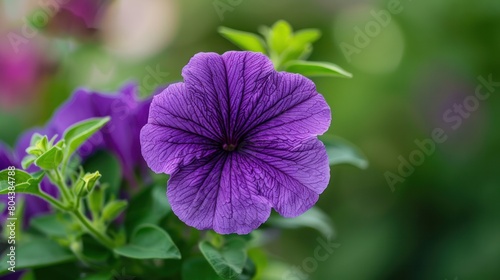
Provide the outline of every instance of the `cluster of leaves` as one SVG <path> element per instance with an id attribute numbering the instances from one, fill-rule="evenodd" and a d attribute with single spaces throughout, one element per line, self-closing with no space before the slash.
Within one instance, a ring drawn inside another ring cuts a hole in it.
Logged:
<path id="1" fill-rule="evenodd" d="M 306 61 L 312 52 L 312 44 L 318 40 L 321 36 L 321 32 L 316 29 L 305 29 L 294 32 L 292 28 L 288 22 L 282 20 L 277 22 L 271 27 L 264 26 L 260 27 L 259 34 L 236 30 L 225 27 L 220 27 L 218 31 L 224 37 L 243 50 L 260 52 L 269 56 L 277 70 L 301 74 L 308 77 L 322 76 L 351 78 L 352 74 L 346 71 L 337 65 L 329 62 L 320 62 Z"/>
<path id="2" fill-rule="evenodd" d="M 34 195 L 46 200 L 55 211 L 31 219 L 26 230 L 18 231 L 16 237 L 16 270 L 27 270 L 22 279 L 84 279 L 88 280 L 127 279 L 271 279 L 263 271 L 273 263 L 261 248 L 266 241 L 263 233 L 270 228 L 287 228 L 308 227 L 316 229 L 327 238 L 333 237 L 333 229 L 327 216 L 315 207 L 298 218 L 286 219 L 273 213 L 270 219 L 259 229 L 246 236 L 231 235 L 221 236 L 211 231 L 203 232 L 187 227 L 172 213 L 165 195 L 166 176 L 155 177 L 146 185 L 125 191 L 121 182 L 122 175 L 116 158 L 107 152 L 98 152 L 81 165 L 76 154 L 78 148 L 108 122 L 110 118 L 95 118 L 80 122 L 68 128 L 60 139 L 35 134 L 27 151 L 29 155 L 21 161 L 24 170 L 36 165 L 38 172 L 14 171 L 16 194 Z M 262 36 L 223 27 L 219 30 L 222 35 L 245 50 L 262 52 L 269 56 L 277 69 L 302 74 L 306 76 L 326 76 L 351 77 L 349 73 L 331 63 L 305 61 L 312 49 L 312 45 L 320 36 L 320 31 L 309 29 L 293 32 L 289 24 L 280 20 L 274 26 L 261 28 Z M 323 138 L 326 145 L 331 165 L 346 163 L 365 168 L 368 162 L 357 149 L 345 140 L 335 137 Z M 9 190 L 9 170 L 0 171 L 0 194 L 7 194 Z M 40 188 L 45 180 L 57 187 L 59 194 L 53 197 Z M 0 275 L 8 273 L 7 255 L 0 259 Z M 16 215 L 22 219 L 22 197 L 18 198 Z"/>

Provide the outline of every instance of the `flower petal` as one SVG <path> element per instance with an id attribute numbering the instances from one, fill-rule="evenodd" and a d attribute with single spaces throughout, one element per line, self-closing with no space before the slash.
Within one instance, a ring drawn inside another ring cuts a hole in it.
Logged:
<path id="1" fill-rule="evenodd" d="M 226 154 L 222 153 L 181 168 L 178 172 L 173 174 L 168 184 L 167 194 L 173 210 L 178 217 L 187 224 L 201 230 L 206 229 L 212 229 L 221 234 L 227 234 L 231 233 L 246 234 L 255 229 L 269 217 L 271 208 L 267 199 L 259 195 L 253 172 L 254 168 L 247 160 L 237 153 Z"/>
<path id="2" fill-rule="evenodd" d="M 315 138 L 304 140 L 284 141 L 277 138 L 272 140 L 253 142 L 248 142 L 245 151 L 245 155 L 252 159 L 255 170 L 260 170 L 254 174 L 260 174 L 260 178 L 255 178 L 260 193 L 265 197 L 267 197 L 276 211 L 283 216 L 288 217 L 295 217 L 305 212 L 315 204 L 319 196 L 327 186 L 330 178 L 330 172 L 326 150 L 322 142 Z"/>
<path id="3" fill-rule="evenodd" d="M 178 83 L 170 86 L 160 94 L 154 97 L 150 108 L 148 124 L 143 127 L 141 131 L 141 142 L 142 154 L 151 169 L 158 173 L 164 172 L 171 173 L 180 165 L 188 164 L 193 161 L 209 155 L 217 150 L 218 146 L 217 142 L 213 139 L 214 135 L 203 121 L 203 113 L 196 102 L 186 92 L 184 84 Z"/>
<path id="4" fill-rule="evenodd" d="M 266 140 L 269 136 L 282 135 L 285 137 L 293 136 L 294 139 L 303 139 L 322 134 L 327 130 L 330 125 L 331 117 L 330 109 L 323 96 L 316 92 L 315 84 L 310 80 L 300 75 L 287 73 L 277 73 L 268 84 L 266 88 L 262 93 L 262 101 L 258 102 L 253 114 L 256 117 L 246 130 L 246 138 Z"/>
<path id="5" fill-rule="evenodd" d="M 248 52 L 227 52 L 221 56 L 215 53 L 201 53 L 194 56 L 183 70 L 182 74 L 189 93 L 195 96 L 201 101 L 200 105 L 207 114 L 207 119 L 215 122 L 220 129 L 215 130 L 221 135 L 229 139 L 247 123 L 251 122 L 252 109 L 258 102 L 259 96 L 269 77 L 275 72 L 271 61 L 264 54 Z"/>

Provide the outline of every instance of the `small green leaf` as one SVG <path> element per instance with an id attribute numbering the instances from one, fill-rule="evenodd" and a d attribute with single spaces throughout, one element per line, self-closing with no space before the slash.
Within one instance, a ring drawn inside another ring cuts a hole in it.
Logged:
<path id="1" fill-rule="evenodd" d="M 39 195 L 40 193 L 39 184 L 44 176 L 44 171 L 37 172 L 32 175 L 24 171 L 17 169 L 13 171 L 15 175 L 11 176 L 9 174 L 10 170 L 4 170 L 0 172 L 0 194 L 6 194 L 10 191 L 12 191 L 12 187 L 14 184 L 16 193 L 26 193 L 34 195 Z M 12 177 L 14 179 L 8 179 Z"/>
<path id="2" fill-rule="evenodd" d="M 103 222 L 107 222 L 112 221 L 125 210 L 128 204 L 128 202 L 123 200 L 119 200 L 117 201 L 112 201 L 107 204 L 103 209 L 101 219 L 102 217 Z"/>
<path id="3" fill-rule="evenodd" d="M 289 23 L 283 20 L 280 20 L 273 25 L 269 34 L 268 41 L 269 48 L 277 54 L 281 54 L 287 47 L 293 35 L 292 33 L 292 29 Z"/>
<path id="4" fill-rule="evenodd" d="M 316 29 L 304 29 L 295 33 L 289 44 L 281 56 L 281 64 L 285 64 L 289 61 L 294 60 L 305 60 L 309 56 L 312 51 L 312 43 L 319 39 L 321 35 L 320 31 Z"/>
<path id="5" fill-rule="evenodd" d="M 325 144 L 329 160 L 330 165 L 345 164 L 350 164 L 355 166 L 361 169 L 366 169 L 368 166 L 368 161 L 366 158 L 358 148 L 349 142 L 339 137 L 333 137 L 329 139 L 323 140 Z"/>
<path id="6" fill-rule="evenodd" d="M 52 170 L 58 167 L 60 163 L 61 163 L 63 158 L 63 154 L 62 150 L 58 147 L 54 146 L 48 150 L 35 160 L 35 165 L 36 165 L 42 169 L 47 170 Z"/>
<path id="7" fill-rule="evenodd" d="M 24 157 L 21 163 L 21 165 L 23 169 L 28 169 L 34 162 L 38 158 L 32 155 L 26 155 L 28 156 Z"/>
<path id="8" fill-rule="evenodd" d="M 238 279 L 242 272 L 246 262 L 247 257 L 245 249 L 246 243 L 244 239 L 240 238 L 232 238 L 219 250 L 207 241 L 203 241 L 199 243 L 199 249 L 217 274 L 221 277 L 229 280 Z"/>
<path id="9" fill-rule="evenodd" d="M 187 279 L 208 280 L 223 280 L 223 278 L 219 277 L 211 266 L 207 261 L 207 260 L 201 257 L 190 259 L 184 262 L 182 268 L 182 279 Z"/>
<path id="10" fill-rule="evenodd" d="M 67 129 L 64 133 L 63 139 L 64 139 L 66 146 L 66 152 L 65 156 L 68 157 L 74 152 L 88 139 L 108 122 L 111 120 L 108 116 L 103 118 L 91 118 L 74 124 Z"/>
<path id="11" fill-rule="evenodd" d="M 266 53 L 266 49 L 265 44 L 262 38 L 255 34 L 228 28 L 226 27 L 219 27 L 218 32 L 224 37 L 230 41 L 243 50 L 246 50 L 256 52 Z"/>
<path id="12" fill-rule="evenodd" d="M 123 246 L 114 249 L 114 253 L 127 257 L 138 259 L 180 259 L 181 255 L 179 250 L 172 240 L 167 232 L 155 225 L 144 225 L 137 228 L 131 238 L 130 242 Z"/>
<path id="13" fill-rule="evenodd" d="M 32 146 L 36 145 L 36 143 L 40 141 L 44 136 L 38 133 L 34 133 L 31 138 L 30 141 L 30 146 Z"/>
<path id="14" fill-rule="evenodd" d="M 71 222 L 71 218 L 66 214 L 56 213 L 54 214 L 40 215 L 35 217 L 30 220 L 30 226 L 40 232 L 49 237 L 61 237 L 63 238 L 68 236 L 68 231 L 67 229 Z"/>
<path id="15" fill-rule="evenodd" d="M 53 264 L 66 262 L 75 260 L 75 256 L 68 250 L 60 246 L 59 244 L 52 240 L 40 237 L 31 237 L 24 242 L 17 244 L 16 242 L 16 270 L 20 270 L 26 268 L 32 268 L 51 265 Z M 0 262 L 0 273 L 6 272 L 9 265 L 8 261 L 10 256 L 8 256 L 10 247 L 8 247 L 6 251 L 1 255 L 3 256 Z"/>
<path id="16" fill-rule="evenodd" d="M 293 229 L 303 227 L 309 227 L 315 229 L 322 234 L 327 238 L 332 238 L 334 234 L 333 226 L 331 221 L 329 217 L 322 211 L 318 207 L 313 207 L 300 216 L 293 218 L 285 218 L 278 215 L 273 215 L 268 219 L 267 223 L 274 226 L 282 228 L 288 228 Z"/>
<path id="17" fill-rule="evenodd" d="M 5 188 L 4 187 L 4 184 L 8 185 L 13 184 L 8 182 L 14 182 L 15 186 L 23 183 L 27 183 L 32 177 L 30 174 L 22 170 L 16 169 L 5 169 L 1 171 L 0 172 L 0 179 L 1 189 Z"/>
<path id="18" fill-rule="evenodd" d="M 88 207 L 89 205 L 89 210 L 95 215 L 98 213 L 100 213 L 104 205 L 105 197 L 105 185 L 100 185 L 102 186 L 95 187 L 92 191 L 87 197 Z"/>
<path id="19" fill-rule="evenodd" d="M 286 64 L 284 69 L 288 72 L 295 73 L 310 77 L 317 76 L 328 76 L 335 77 L 352 78 L 352 74 L 346 71 L 340 67 L 334 64 L 325 62 L 318 62 L 306 61 L 294 60 L 296 61 L 291 61 Z"/>
<path id="20" fill-rule="evenodd" d="M 303 29 L 294 33 L 293 42 L 293 44 L 297 44 L 304 45 L 316 42 L 321 36 L 321 32 L 317 29 Z"/>

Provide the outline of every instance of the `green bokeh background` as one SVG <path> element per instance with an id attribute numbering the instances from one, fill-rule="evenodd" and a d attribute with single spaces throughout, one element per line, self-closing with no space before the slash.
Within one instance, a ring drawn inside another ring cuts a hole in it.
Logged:
<path id="1" fill-rule="evenodd" d="M 334 221 L 336 233 L 335 242 L 341 245 L 309 275 L 311 279 L 500 279 L 500 155 L 498 151 L 500 140 L 500 86 L 454 130 L 443 119 L 443 114 L 472 95 L 479 84 L 478 76 L 500 81 L 500 2 L 491 0 L 441 0 L 401 1 L 401 11 L 376 33 L 367 45 L 347 58 L 340 47 L 342 42 L 353 45 L 357 27 L 362 29 L 376 18 L 370 12 L 381 13 L 391 1 L 265 0 L 243 0 L 219 17 L 212 1 L 200 0 L 166 1 L 172 4 L 172 35 L 159 50 L 133 59 L 117 54 L 99 39 L 81 42 L 70 38 L 57 38 L 41 32 L 33 42 L 43 38 L 44 51 L 56 64 L 25 100 L 12 106 L 3 106 L 0 115 L 0 139 L 12 146 L 23 129 L 43 124 L 76 87 L 82 86 L 101 91 L 112 91 L 128 80 L 137 80 L 141 84 L 149 69 L 157 67 L 170 75 L 157 81 L 158 84 L 180 80 L 181 69 L 195 53 L 211 51 L 220 53 L 237 48 L 216 33 L 216 28 L 221 25 L 255 33 L 260 25 L 270 25 L 280 19 L 288 20 L 295 29 L 318 28 L 324 35 L 315 45 L 311 60 L 331 61 L 353 73 L 354 79 L 316 78 L 317 88 L 326 98 L 332 109 L 333 119 L 329 133 L 342 136 L 359 146 L 369 160 L 370 166 L 364 171 L 348 165 L 333 167 L 331 183 L 317 203 Z M 300 266 L 306 258 L 314 256 L 319 233 L 308 229 L 286 231 L 266 250 L 289 264 Z M 404 182 L 396 184 L 392 191 L 384 176 L 387 171 L 397 174 L 401 156 L 406 159 L 417 147 L 414 141 L 430 138 L 434 128 L 442 128 L 448 136 Z M 14 28 L 22 23 L 19 6 L 11 7 L 13 1 L 3 1 L 2 17 L 10 19 L 1 27 Z M 160 26 L 156 29 L 147 29 L 145 38 L 153 38 L 166 31 Z M 129 22 L 144 20 L 144 15 L 138 15 Z M 152 91 L 143 87 L 141 94 L 146 95 Z"/>

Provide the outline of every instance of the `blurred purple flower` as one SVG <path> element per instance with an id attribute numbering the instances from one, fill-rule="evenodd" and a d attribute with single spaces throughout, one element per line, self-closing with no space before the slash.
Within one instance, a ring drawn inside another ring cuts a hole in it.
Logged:
<path id="1" fill-rule="evenodd" d="M 44 72 L 51 69 L 51 63 L 45 58 L 41 50 L 37 48 L 34 44 L 27 43 L 21 47 L 10 45 L 7 40 L 0 43 L 0 107 L 3 109 L 8 109 L 17 104 L 24 103 L 32 97 L 37 91 L 43 78 Z"/>
<path id="2" fill-rule="evenodd" d="M 230 233 L 247 234 L 268 219 L 272 207 L 284 217 L 296 217 L 314 205 L 329 182 L 329 167 L 326 149 L 317 137 L 329 128 L 331 117 L 330 109 L 323 97 L 317 93 L 314 82 L 300 75 L 275 71 L 272 62 L 263 54 L 248 52 L 228 52 L 222 55 L 211 53 L 201 53 L 194 56 L 183 70 L 184 82 L 173 84 L 153 99 L 147 125 L 141 131 L 142 153 L 152 171 L 172 174 L 168 183 L 167 195 L 175 214 L 187 224 L 199 229 L 213 229 L 219 233 L 226 234 Z"/>
<path id="3" fill-rule="evenodd" d="M 27 132 L 20 138 L 17 152 L 20 158 L 24 157 L 32 135 L 36 132 L 52 137 L 57 134 L 60 138 L 66 129 L 77 122 L 90 118 L 111 116 L 110 122 L 86 142 L 82 146 L 77 153 L 84 159 L 91 155 L 98 150 L 106 149 L 114 154 L 120 162 L 124 176 L 130 184 L 135 185 L 135 168 L 143 169 L 147 166 L 141 154 L 139 138 L 140 130 L 146 123 L 151 99 L 139 100 L 136 93 L 137 85 L 130 83 L 119 90 L 118 94 L 103 94 L 80 89 L 75 92 L 68 101 L 61 105 L 44 128 Z"/>

